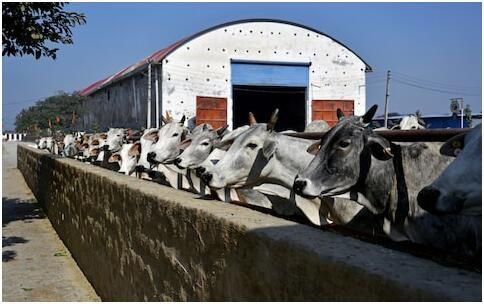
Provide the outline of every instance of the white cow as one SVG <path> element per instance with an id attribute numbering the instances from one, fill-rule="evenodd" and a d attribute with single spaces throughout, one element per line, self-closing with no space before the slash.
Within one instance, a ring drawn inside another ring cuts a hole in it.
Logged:
<path id="1" fill-rule="evenodd" d="M 441 154 L 449 156 L 458 156 L 442 173 L 432 184 L 422 189 L 418 196 L 418 201 L 420 206 L 431 213 L 440 214 L 450 214 L 450 213 L 481 216 L 482 212 L 482 180 L 481 176 L 482 172 L 482 130 L 481 123 L 467 133 L 455 136 L 447 141 L 440 150 Z"/>

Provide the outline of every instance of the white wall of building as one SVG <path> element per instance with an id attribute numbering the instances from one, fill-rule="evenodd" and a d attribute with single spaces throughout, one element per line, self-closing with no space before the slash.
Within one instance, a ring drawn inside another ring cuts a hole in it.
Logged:
<path id="1" fill-rule="evenodd" d="M 285 62 L 310 62 L 307 113 L 307 121 L 311 121 L 311 100 L 319 99 L 332 100 L 354 100 L 355 114 L 360 115 L 364 113 L 366 105 L 365 76 L 365 63 L 349 50 L 328 37 L 298 26 L 282 23 L 265 21 L 241 23 L 219 28 L 192 39 L 167 56 L 162 63 L 161 97 L 163 114 L 168 109 L 176 118 L 185 114 L 189 117 L 195 116 L 196 106 L 196 96 L 227 97 L 227 122 L 232 123 L 232 101 L 230 59 L 243 60 Z"/>

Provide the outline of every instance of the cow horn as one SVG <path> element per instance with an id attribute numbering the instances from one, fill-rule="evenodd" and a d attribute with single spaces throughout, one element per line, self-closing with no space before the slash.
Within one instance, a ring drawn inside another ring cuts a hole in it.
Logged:
<path id="1" fill-rule="evenodd" d="M 230 125 L 224 125 L 226 126 L 217 129 L 216 132 L 218 136 L 222 136 L 225 131 L 226 131 L 229 126 Z"/>
<path id="2" fill-rule="evenodd" d="M 257 123 L 256 119 L 253 113 L 251 112 L 250 111 L 248 115 L 249 121 L 249 125 L 251 126 Z"/>
<path id="3" fill-rule="evenodd" d="M 267 125 L 267 130 L 271 130 L 270 131 L 274 130 L 275 124 L 277 123 L 279 110 L 277 107 L 271 116 L 271 117 Z"/>
<path id="4" fill-rule="evenodd" d="M 362 122 L 365 124 L 370 124 L 377 110 L 378 107 L 375 103 L 362 117 Z"/>
<path id="5" fill-rule="evenodd" d="M 168 124 L 170 122 L 162 115 L 161 114 L 161 119 L 164 124 Z"/>
<path id="6" fill-rule="evenodd" d="M 339 121 L 343 119 L 344 117 L 345 119 L 345 115 L 343 111 L 339 108 L 338 108 L 336 112 L 338 120 Z"/>
<path id="7" fill-rule="evenodd" d="M 165 111 L 165 115 L 166 119 L 168 122 L 172 122 L 173 120 L 173 118 L 171 116 L 169 111 Z"/>

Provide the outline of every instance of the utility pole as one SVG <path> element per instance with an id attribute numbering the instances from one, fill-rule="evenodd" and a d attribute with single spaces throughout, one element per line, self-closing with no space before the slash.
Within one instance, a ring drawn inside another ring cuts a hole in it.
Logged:
<path id="1" fill-rule="evenodd" d="M 461 128 L 464 128 L 464 99 L 462 98 L 460 98 L 461 106 Z"/>
<path id="2" fill-rule="evenodd" d="M 389 91 L 389 87 L 391 74 L 390 70 L 387 71 L 386 90 L 385 100 L 384 115 L 384 127 L 387 128 L 388 128 L 388 105 Z"/>

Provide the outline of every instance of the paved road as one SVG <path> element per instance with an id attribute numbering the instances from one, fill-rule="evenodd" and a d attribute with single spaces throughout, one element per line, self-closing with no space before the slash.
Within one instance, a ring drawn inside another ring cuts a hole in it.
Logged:
<path id="1" fill-rule="evenodd" d="M 2 221 L 2 281 L 3 301 L 101 301 L 82 273 L 66 248 L 45 216 L 16 166 L 16 151 L 17 143 L 9 143 L 3 143 L 2 168 L 3 178 L 2 208 L 3 214 Z"/>

